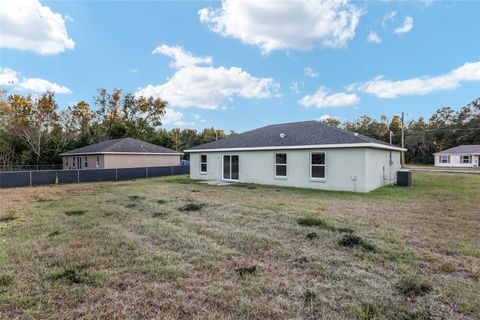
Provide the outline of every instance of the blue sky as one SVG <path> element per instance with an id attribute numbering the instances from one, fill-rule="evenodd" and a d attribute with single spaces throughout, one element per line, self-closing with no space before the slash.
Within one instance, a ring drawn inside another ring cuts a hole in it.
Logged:
<path id="1" fill-rule="evenodd" d="M 208 126 L 243 131 L 268 124 L 315 119 L 328 116 L 350 121 L 364 114 L 378 118 L 382 114 L 389 116 L 405 111 L 410 117 L 429 116 L 440 106 L 451 106 L 457 109 L 480 95 L 480 29 L 478 25 L 480 2 L 411 1 L 341 2 L 320 3 L 304 2 L 238 2 L 90 1 L 45 1 L 28 0 L 3 2 L 0 8 L 0 85 L 8 86 L 8 81 L 14 81 L 13 91 L 34 93 L 46 89 L 54 90 L 62 107 L 83 100 L 91 101 L 98 87 L 119 88 L 139 94 L 159 96 L 169 101 L 169 111 L 164 123 L 167 128 L 180 126 L 201 129 Z"/>

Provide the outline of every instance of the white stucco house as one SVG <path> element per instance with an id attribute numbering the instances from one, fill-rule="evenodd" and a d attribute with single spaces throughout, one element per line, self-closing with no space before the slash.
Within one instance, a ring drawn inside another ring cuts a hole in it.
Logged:
<path id="1" fill-rule="evenodd" d="M 461 145 L 456 147 L 439 152 L 434 153 L 434 165 L 438 167 L 472 167 L 476 168 L 480 167 L 480 145 Z"/>
<path id="2" fill-rule="evenodd" d="M 368 192 L 382 186 L 396 183 L 397 171 L 401 168 L 400 154 L 403 149 L 393 145 L 341 129 L 316 121 L 299 122 L 271 125 L 212 142 L 197 146 L 183 152 L 190 153 L 190 178 L 197 180 L 221 180 L 273 185 L 345 191 Z"/>

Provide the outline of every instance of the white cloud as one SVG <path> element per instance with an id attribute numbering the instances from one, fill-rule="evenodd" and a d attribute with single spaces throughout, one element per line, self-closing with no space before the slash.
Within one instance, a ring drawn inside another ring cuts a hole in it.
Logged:
<path id="1" fill-rule="evenodd" d="M 258 1 L 252 0 L 246 1 L 224 0 L 220 9 L 202 8 L 199 12 L 200 21 L 208 25 L 211 30 L 226 37 L 232 37 L 240 40 L 244 43 L 257 46 L 261 48 L 262 53 L 267 54 L 274 50 L 287 49 L 306 49 L 316 46 L 333 47 L 331 48 L 345 47 L 348 41 L 354 38 L 356 29 L 362 12 L 359 8 L 351 4 L 346 0 L 320 1 Z"/>
<path id="2" fill-rule="evenodd" d="M 293 83 L 292 81 L 290 88 L 293 92 L 298 94 L 300 92 L 299 89 L 298 82 L 294 81 Z"/>
<path id="3" fill-rule="evenodd" d="M 205 109 L 217 109 L 223 106 L 224 101 L 230 101 L 235 97 L 240 97 L 250 99 L 259 99 L 273 97 L 272 93 L 278 86 L 272 78 L 261 78 L 253 76 L 237 67 L 225 68 L 227 67 L 198 66 L 197 63 L 205 63 L 205 58 L 194 57 L 189 53 L 180 48 L 181 52 L 172 53 L 168 53 L 174 60 L 173 66 L 177 68 L 174 74 L 169 78 L 167 82 L 159 85 L 149 85 L 144 88 L 140 88 L 136 94 L 139 95 L 159 97 L 168 101 L 170 105 L 181 107 L 197 107 Z M 184 58 L 190 56 L 187 60 Z"/>
<path id="4" fill-rule="evenodd" d="M 352 85 L 354 87 L 368 93 L 373 94 L 381 98 L 394 98 L 403 95 L 425 95 L 435 91 L 437 91 L 453 89 L 459 86 L 461 82 L 480 80 L 480 61 L 466 64 L 446 74 L 433 77 L 427 76 L 420 77 L 397 81 L 387 80 L 382 76 L 378 76 L 372 80 L 360 85 L 356 84 Z"/>
<path id="5" fill-rule="evenodd" d="M 203 123 L 207 121 L 203 118 L 202 117 L 201 115 L 197 114 L 192 114 L 192 116 L 195 122 L 199 122 Z"/>
<path id="6" fill-rule="evenodd" d="M 422 0 L 421 3 L 422 3 L 424 8 L 426 8 L 432 5 L 434 1 L 435 0 Z"/>
<path id="7" fill-rule="evenodd" d="M 46 80 L 38 78 L 28 78 L 30 79 L 23 78 L 23 80 L 19 83 L 19 87 L 25 90 L 34 92 L 41 93 L 48 91 L 52 91 L 58 94 L 69 94 L 73 92 L 65 86 L 62 86 L 55 83 L 50 82 Z"/>
<path id="8" fill-rule="evenodd" d="M 5 86 L 10 85 L 16 89 L 28 91 L 38 93 L 42 93 L 48 91 L 52 91 L 58 94 L 69 94 L 73 92 L 67 87 L 59 85 L 51 82 L 47 80 L 39 78 L 29 78 L 23 77 L 20 81 L 18 77 L 18 72 L 8 68 L 3 68 L 5 69 L 0 69 L 0 85 Z"/>
<path id="9" fill-rule="evenodd" d="M 387 27 L 387 23 L 395 18 L 397 11 L 391 11 L 386 14 L 385 15 L 382 21 L 382 25 L 384 29 Z"/>
<path id="10" fill-rule="evenodd" d="M 378 34 L 374 31 L 370 31 L 369 35 L 368 33 L 367 41 L 373 43 L 381 43 L 382 41 L 382 40 Z"/>
<path id="11" fill-rule="evenodd" d="M 165 114 L 162 119 L 162 124 L 165 125 L 171 125 L 178 126 L 191 125 L 194 123 L 188 123 L 184 122 L 184 114 L 181 112 L 173 110 L 169 108 L 167 108 Z"/>
<path id="12" fill-rule="evenodd" d="M 411 16 L 407 16 L 404 21 L 404 23 L 402 26 L 395 29 L 394 32 L 398 34 L 406 33 L 410 32 L 413 28 L 413 19 Z"/>
<path id="13" fill-rule="evenodd" d="M 0 67 L 0 85 L 11 85 L 17 82 L 18 82 L 17 72 L 13 70 L 8 68 L 5 68 L 1 69 Z"/>
<path id="14" fill-rule="evenodd" d="M 1 23 L 0 34 L 1 39 L 0 44 L 1 47 L 32 51 L 42 54 L 53 54 L 62 52 L 68 49 L 73 49 L 76 43 L 69 38 L 65 25 L 66 18 L 62 17 L 59 13 L 55 13 L 48 7 L 43 5 L 37 0 L 21 0 L 7 1 L 1 1 L 0 10 L 0 19 Z"/>
<path id="15" fill-rule="evenodd" d="M 330 90 L 324 87 L 320 87 L 313 95 L 307 95 L 298 101 L 298 103 L 306 107 L 312 107 L 322 108 L 335 107 L 348 106 L 355 105 L 359 103 L 360 99 L 356 94 L 338 93 L 334 93 L 330 94 Z"/>
<path id="16" fill-rule="evenodd" d="M 130 70 L 130 73 L 134 74 L 138 74 L 140 70 L 141 69 L 135 68 L 134 68 Z"/>
<path id="17" fill-rule="evenodd" d="M 326 114 L 324 115 L 323 115 L 317 120 L 320 121 L 325 121 L 333 117 L 329 116 L 331 115 Z"/>
<path id="18" fill-rule="evenodd" d="M 318 75 L 319 75 L 317 71 L 309 67 L 305 67 L 307 68 L 304 68 L 304 74 L 310 77 L 318 77 Z"/>
<path id="19" fill-rule="evenodd" d="M 172 68 L 178 68 L 196 65 L 201 64 L 211 64 L 213 61 L 212 57 L 198 57 L 194 56 L 189 52 L 183 50 L 183 48 L 176 46 L 161 45 L 154 49 L 152 53 L 155 54 L 159 54 L 167 56 L 173 59 Z"/>

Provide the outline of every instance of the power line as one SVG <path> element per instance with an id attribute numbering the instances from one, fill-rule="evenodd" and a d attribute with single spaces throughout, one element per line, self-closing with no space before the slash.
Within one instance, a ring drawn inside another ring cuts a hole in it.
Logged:
<path id="1" fill-rule="evenodd" d="M 467 128 L 451 129 L 453 128 L 447 129 L 436 129 L 418 130 L 409 130 L 407 129 L 405 130 L 410 132 L 404 134 L 413 134 L 417 132 L 419 133 L 426 132 L 432 132 L 447 131 L 451 131 L 455 132 L 460 131 L 471 131 L 480 130 L 480 126 L 479 128 Z M 396 135 L 395 132 L 394 135 Z"/>

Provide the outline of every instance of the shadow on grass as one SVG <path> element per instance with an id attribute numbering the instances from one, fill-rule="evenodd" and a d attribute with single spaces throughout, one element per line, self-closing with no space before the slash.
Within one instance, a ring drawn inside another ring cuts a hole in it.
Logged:
<path id="1" fill-rule="evenodd" d="M 61 270 L 56 272 L 51 273 L 47 278 L 51 281 L 58 281 L 63 280 L 70 284 L 81 284 L 94 285 L 96 282 L 96 278 L 87 271 L 87 266 L 83 265 L 76 265 L 74 266 L 65 267 Z"/>
<path id="2" fill-rule="evenodd" d="M 401 280 L 397 285 L 397 289 L 404 295 L 411 298 L 418 296 L 422 296 L 429 293 L 432 289 L 431 285 L 424 280 L 416 277 L 411 276 Z"/>
<path id="3" fill-rule="evenodd" d="M 70 216 L 81 216 L 85 214 L 86 212 L 86 210 L 71 210 L 67 211 L 64 211 L 65 215 Z"/>
<path id="4" fill-rule="evenodd" d="M 339 227 L 337 227 L 331 224 L 322 218 L 311 215 L 305 215 L 305 216 L 298 219 L 297 221 L 299 225 L 309 227 L 316 227 L 327 230 L 335 232 L 348 233 L 353 233 L 353 230 L 349 228 Z"/>
<path id="5" fill-rule="evenodd" d="M 342 246 L 347 247 L 358 247 L 368 251 L 374 252 L 378 251 L 376 247 L 372 244 L 358 236 L 351 234 L 346 234 L 339 240 L 339 244 Z"/>

